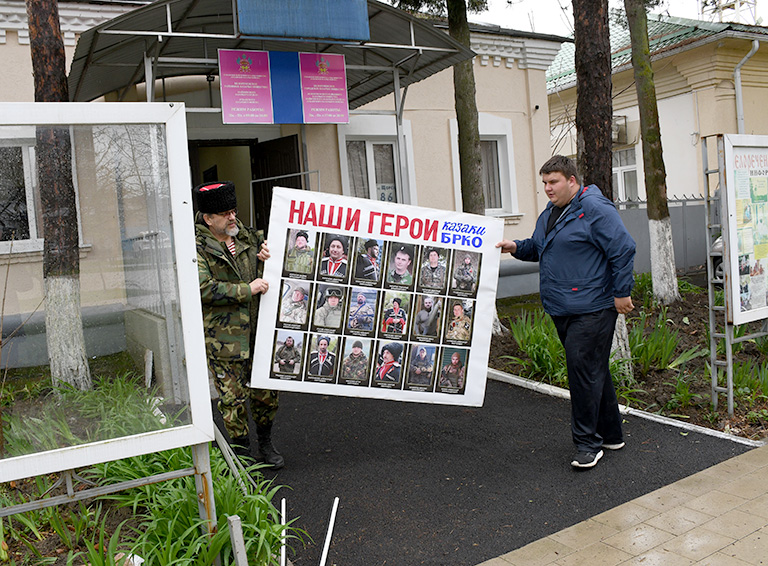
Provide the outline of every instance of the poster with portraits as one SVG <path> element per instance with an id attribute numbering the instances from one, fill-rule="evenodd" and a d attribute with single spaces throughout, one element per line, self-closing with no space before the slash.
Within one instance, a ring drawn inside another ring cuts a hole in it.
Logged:
<path id="1" fill-rule="evenodd" d="M 503 238 L 503 221 L 494 218 L 292 189 L 274 188 L 268 238 L 271 257 L 265 264 L 264 276 L 271 288 L 261 298 L 251 385 L 258 388 L 431 403 L 478 406 L 483 404 L 500 254 L 495 244 Z"/>
<path id="2" fill-rule="evenodd" d="M 739 324 L 768 318 L 768 290 L 766 270 L 768 266 L 768 136 L 725 135 L 726 193 L 724 214 L 725 224 L 724 229 L 727 234 L 724 265 L 729 274 L 725 290 L 726 298 L 726 310 L 729 321 Z"/>

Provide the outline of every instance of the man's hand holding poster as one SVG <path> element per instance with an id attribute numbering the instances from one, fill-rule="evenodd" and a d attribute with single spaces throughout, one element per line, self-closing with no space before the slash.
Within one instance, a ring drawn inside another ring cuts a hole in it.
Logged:
<path id="1" fill-rule="evenodd" d="M 292 189 L 274 188 L 268 239 L 273 256 L 265 265 L 264 277 L 270 282 L 270 291 L 261 298 L 251 386 L 259 388 L 432 403 L 479 406 L 483 404 L 500 254 L 494 244 L 503 238 L 503 223 L 500 219 Z"/>

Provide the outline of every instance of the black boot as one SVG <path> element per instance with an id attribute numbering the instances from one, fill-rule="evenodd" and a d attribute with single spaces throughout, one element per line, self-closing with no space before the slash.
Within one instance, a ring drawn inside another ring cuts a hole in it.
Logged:
<path id="1" fill-rule="evenodd" d="M 275 470 L 282 468 L 284 465 L 284 459 L 280 453 L 276 450 L 272 444 L 271 437 L 272 423 L 265 425 L 258 425 L 257 429 L 259 450 L 259 454 L 266 464 L 270 465 Z"/>
<path id="2" fill-rule="evenodd" d="M 241 437 L 234 437 L 231 439 L 230 446 L 235 454 L 237 456 L 242 459 L 243 457 L 252 458 L 252 455 L 250 449 L 250 441 L 249 436 L 246 435 Z"/>

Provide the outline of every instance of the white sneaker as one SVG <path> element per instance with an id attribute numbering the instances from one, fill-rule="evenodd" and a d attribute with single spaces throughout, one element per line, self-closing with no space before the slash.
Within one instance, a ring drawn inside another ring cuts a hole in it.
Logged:
<path id="1" fill-rule="evenodd" d="M 621 442 L 617 443 L 612 443 L 614 444 L 607 443 L 603 443 L 602 448 L 610 450 L 619 450 L 625 446 L 625 442 Z"/>

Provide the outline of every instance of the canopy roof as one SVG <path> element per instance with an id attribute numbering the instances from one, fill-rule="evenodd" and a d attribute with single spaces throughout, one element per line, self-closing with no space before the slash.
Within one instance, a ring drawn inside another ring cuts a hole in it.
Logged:
<path id="1" fill-rule="evenodd" d="M 217 49 L 309 52 L 343 54 L 346 58 L 349 105 L 352 109 L 393 92 L 395 85 L 394 69 L 398 70 L 399 86 L 407 86 L 473 56 L 473 52 L 433 26 L 389 5 L 373 0 L 368 0 L 370 40 L 363 43 L 345 43 L 310 40 L 244 36 L 239 33 L 233 13 L 235 2 L 225 0 L 159 0 L 85 31 L 78 39 L 69 77 L 70 98 L 75 101 L 89 101 L 116 90 L 121 98 L 129 88 L 146 80 L 147 73 L 152 73 L 155 79 L 189 75 L 218 76 Z"/>

